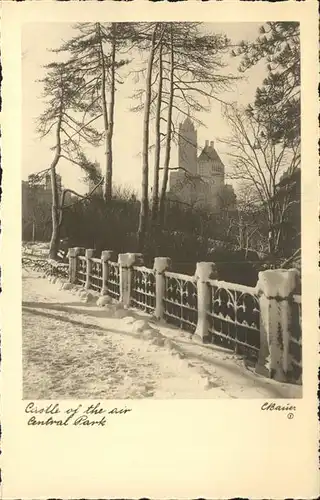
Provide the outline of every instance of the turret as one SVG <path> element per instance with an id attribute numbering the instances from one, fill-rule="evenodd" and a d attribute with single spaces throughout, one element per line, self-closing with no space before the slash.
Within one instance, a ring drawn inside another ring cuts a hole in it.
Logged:
<path id="1" fill-rule="evenodd" d="M 195 175 L 197 171 L 197 132 L 192 121 L 191 121 L 189 115 L 179 127 L 179 142 L 178 146 L 179 156 L 179 167 L 189 172 L 190 174 Z"/>
<path id="2" fill-rule="evenodd" d="M 215 182 L 224 183 L 224 166 L 217 152 L 214 147 L 214 141 L 206 140 L 204 148 L 201 153 L 198 159 L 198 167 L 197 171 L 200 176 L 209 178 L 213 181 L 213 177 L 217 177 Z"/>

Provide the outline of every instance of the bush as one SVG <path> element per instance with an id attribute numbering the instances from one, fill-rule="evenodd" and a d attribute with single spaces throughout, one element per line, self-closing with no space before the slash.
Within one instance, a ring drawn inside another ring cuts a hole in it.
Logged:
<path id="1" fill-rule="evenodd" d="M 235 251 L 235 245 L 230 241 L 222 239 L 226 232 L 226 221 L 213 214 L 207 214 L 200 211 L 184 210 L 176 206 L 168 205 L 166 216 L 166 228 L 162 231 L 153 228 L 146 236 L 143 252 L 146 266 L 152 267 L 155 256 L 171 257 L 174 271 L 193 275 L 198 261 L 211 261 L 217 263 L 219 279 L 255 286 L 257 281 L 258 271 L 254 264 L 248 261 L 259 262 L 259 258 L 256 252 L 250 252 L 246 257 L 242 251 Z M 116 253 L 137 252 L 138 248 L 136 235 L 139 217 L 140 203 L 133 197 L 128 196 L 124 199 L 116 198 L 107 204 L 98 195 L 85 203 L 80 203 L 67 210 L 64 217 L 63 232 L 69 238 L 70 246 L 78 246 L 96 249 L 96 256 L 100 255 L 102 250 L 112 250 Z"/>

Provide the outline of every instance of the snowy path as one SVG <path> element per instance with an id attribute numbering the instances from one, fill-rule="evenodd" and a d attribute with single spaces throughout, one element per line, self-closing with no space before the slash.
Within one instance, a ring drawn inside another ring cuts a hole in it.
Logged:
<path id="1" fill-rule="evenodd" d="M 23 397 L 27 399 L 67 399 L 181 398 L 283 398 L 300 397 L 300 387 L 277 383 L 257 376 L 246 368 L 241 360 L 228 351 L 215 346 L 196 344 L 183 332 L 151 321 L 144 315 L 131 311 L 124 311 L 113 306 L 101 308 L 92 303 L 86 303 L 74 292 L 59 289 L 59 285 L 40 278 L 36 272 L 23 271 L 23 366 L 24 374 Z"/>

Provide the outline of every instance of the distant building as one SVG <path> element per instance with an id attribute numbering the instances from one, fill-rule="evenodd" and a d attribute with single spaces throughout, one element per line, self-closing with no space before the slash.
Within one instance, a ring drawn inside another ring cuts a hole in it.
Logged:
<path id="1" fill-rule="evenodd" d="M 36 173 L 28 176 L 28 181 L 22 181 L 22 230 L 24 239 L 34 239 L 34 237 L 48 238 L 51 230 L 51 214 L 52 198 L 51 177 L 49 173 L 42 177 Z M 56 173 L 56 178 L 59 200 L 60 200 L 63 189 L 61 176 Z M 73 199 L 72 193 L 67 193 L 64 200 L 64 205 L 70 204 Z"/>
<path id="2" fill-rule="evenodd" d="M 228 201 L 229 209 L 235 209 L 236 205 L 236 198 L 232 186 L 225 183 L 225 167 L 216 150 L 213 141 L 206 141 L 204 147 L 198 157 L 197 132 L 191 118 L 187 117 L 184 122 L 180 124 L 179 129 L 178 155 L 179 163 L 177 170 L 170 173 L 168 199 L 182 202 L 194 206 L 194 205 L 214 211 L 219 211 Z"/>

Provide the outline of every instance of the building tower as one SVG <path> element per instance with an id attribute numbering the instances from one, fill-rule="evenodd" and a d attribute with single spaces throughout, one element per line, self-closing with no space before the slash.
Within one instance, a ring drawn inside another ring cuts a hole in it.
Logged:
<path id="1" fill-rule="evenodd" d="M 179 158 L 178 163 L 179 167 L 186 170 L 192 175 L 197 175 L 197 132 L 189 116 L 179 126 L 179 131 L 178 154 Z"/>
<path id="2" fill-rule="evenodd" d="M 47 173 L 44 180 L 44 189 L 51 192 L 51 187 L 52 189 L 51 182 L 51 177 L 50 173 Z M 56 175 L 56 181 L 57 189 L 60 193 L 62 189 L 62 180 L 61 175 L 57 174 Z"/>
<path id="3" fill-rule="evenodd" d="M 202 151 L 198 159 L 198 174 L 206 180 L 213 183 L 221 185 L 225 184 L 224 183 L 224 165 L 214 147 L 214 141 L 210 141 L 206 140 L 204 149 Z"/>
<path id="4" fill-rule="evenodd" d="M 210 207 L 214 209 L 218 206 L 220 195 L 225 186 L 224 181 L 224 165 L 214 147 L 214 142 L 206 140 L 205 145 L 198 159 L 198 167 L 197 171 L 203 182 L 199 194 L 198 199 L 200 204 Z"/>

